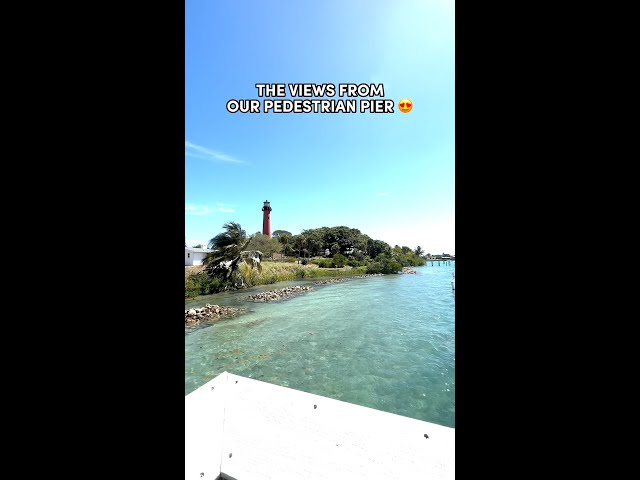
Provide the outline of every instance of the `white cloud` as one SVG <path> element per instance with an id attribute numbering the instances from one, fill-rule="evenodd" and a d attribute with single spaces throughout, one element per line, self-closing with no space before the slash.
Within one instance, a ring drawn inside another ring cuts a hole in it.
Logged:
<path id="1" fill-rule="evenodd" d="M 185 205 L 185 214 L 188 215 L 205 215 L 211 212 L 207 206 L 205 206 L 187 205 L 189 204 Z"/>
<path id="2" fill-rule="evenodd" d="M 375 194 L 377 195 L 375 196 L 380 197 L 386 197 L 390 195 L 386 192 L 379 192 Z"/>
<path id="3" fill-rule="evenodd" d="M 185 156 L 217 162 L 221 162 L 243 164 L 247 162 L 239 160 L 227 154 L 220 152 L 211 150 L 202 146 L 185 141 Z"/>

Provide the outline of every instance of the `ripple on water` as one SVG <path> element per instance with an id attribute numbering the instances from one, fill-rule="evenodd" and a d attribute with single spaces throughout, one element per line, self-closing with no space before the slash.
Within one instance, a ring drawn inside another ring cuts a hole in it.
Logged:
<path id="1" fill-rule="evenodd" d="M 398 414 L 453 427 L 455 423 L 455 379 L 454 298 L 449 284 L 454 266 L 416 267 L 419 274 L 377 277 L 353 280 L 326 286 L 314 286 L 314 291 L 282 302 L 246 305 L 238 295 L 208 296 L 184 303 L 189 307 L 207 303 L 235 306 L 248 306 L 250 313 L 189 332 L 185 336 L 185 395 L 225 370 L 240 375 Z M 277 289 L 296 284 L 313 284 L 299 281 L 266 286 L 259 291 Z"/>

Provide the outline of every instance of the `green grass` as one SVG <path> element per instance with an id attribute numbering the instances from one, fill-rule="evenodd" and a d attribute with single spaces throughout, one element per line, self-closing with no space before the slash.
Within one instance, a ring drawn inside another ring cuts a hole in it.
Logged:
<path id="1" fill-rule="evenodd" d="M 366 266 L 351 268 L 320 268 L 315 264 L 302 265 L 294 263 L 275 262 L 263 261 L 261 271 L 249 268 L 246 264 L 240 265 L 240 270 L 248 286 L 266 285 L 284 281 L 292 281 L 300 279 L 309 279 L 325 277 L 338 277 L 362 275 L 368 271 Z M 188 277 L 185 283 L 185 298 L 192 298 L 199 295 L 207 295 L 221 290 L 224 286 L 220 280 L 208 278 L 205 272 Z"/>
<path id="2" fill-rule="evenodd" d="M 249 275 L 245 275 L 252 285 L 262 285 L 271 284 L 282 281 L 289 281 L 306 278 L 312 278 L 342 276 L 352 276 L 366 274 L 366 267 L 361 267 L 346 269 L 322 269 L 312 264 L 304 265 L 288 263 L 279 263 L 266 261 L 262 263 L 262 272 L 255 270 L 251 273 L 244 271 Z"/>

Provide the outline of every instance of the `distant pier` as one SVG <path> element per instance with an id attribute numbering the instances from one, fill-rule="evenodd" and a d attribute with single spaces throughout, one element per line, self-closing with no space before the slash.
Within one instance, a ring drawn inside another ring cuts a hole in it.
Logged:
<path id="1" fill-rule="evenodd" d="M 430 262 L 432 267 L 433 265 L 434 267 L 434 263 L 437 263 L 438 266 L 445 265 L 451 265 L 451 262 L 456 260 L 455 259 L 451 260 L 452 259 L 428 259 L 426 260 L 427 264 Z"/>

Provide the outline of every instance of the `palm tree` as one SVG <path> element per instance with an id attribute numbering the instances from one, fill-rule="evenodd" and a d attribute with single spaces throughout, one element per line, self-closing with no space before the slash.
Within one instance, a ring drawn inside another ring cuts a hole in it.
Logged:
<path id="1" fill-rule="evenodd" d="M 297 249 L 298 249 L 299 255 L 297 256 L 301 257 L 307 245 L 307 238 L 303 235 L 301 234 L 294 237 L 294 243 Z"/>
<path id="2" fill-rule="evenodd" d="M 289 248 L 289 244 L 291 240 L 291 236 L 285 233 L 277 237 L 279 242 L 283 245 L 283 252 L 286 257 L 287 253 L 287 252 Z"/>
<path id="3" fill-rule="evenodd" d="M 245 264 L 251 269 L 256 268 L 261 272 L 261 266 L 262 252 L 258 251 L 244 251 L 251 239 L 242 228 L 241 225 L 235 222 L 228 222 L 223 225 L 225 231 L 217 235 L 210 240 L 208 244 L 209 248 L 213 249 L 204 260 L 205 270 L 209 276 L 222 278 L 225 280 L 232 280 L 237 287 L 237 280 L 240 280 L 241 285 L 245 285 L 240 270 L 241 264 Z"/>
<path id="4" fill-rule="evenodd" d="M 249 239 L 246 234 L 246 231 L 242 229 L 241 225 L 236 222 L 228 222 L 223 225 L 224 232 L 221 233 L 212 238 L 208 243 L 208 247 L 212 249 L 219 249 L 234 245 L 240 245 Z"/>
<path id="5" fill-rule="evenodd" d="M 420 256 L 424 255 L 425 252 L 424 251 L 419 245 L 415 250 L 414 253 L 418 256 Z"/>

